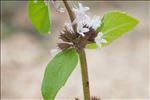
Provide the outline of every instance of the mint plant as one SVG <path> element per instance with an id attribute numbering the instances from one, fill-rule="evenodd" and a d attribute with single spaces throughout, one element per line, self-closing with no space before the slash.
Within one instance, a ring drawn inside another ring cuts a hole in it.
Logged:
<path id="1" fill-rule="evenodd" d="M 46 67 L 42 84 L 42 88 L 41 89 L 44 100 L 53 100 L 58 92 L 61 88 L 63 86 L 64 86 L 68 78 L 72 72 L 75 68 L 78 62 L 78 58 L 80 61 L 81 70 L 82 78 L 83 92 L 84 96 L 84 100 L 89 100 L 91 99 L 88 75 L 88 70 L 86 56 L 85 52 L 85 48 L 90 49 L 92 49 L 101 48 L 108 45 L 118 38 L 132 29 L 138 24 L 138 21 L 134 18 L 120 11 L 112 11 L 108 12 L 101 18 L 98 16 L 89 17 L 86 13 L 90 9 L 89 7 L 85 7 L 80 3 L 77 5 L 73 7 L 70 6 L 67 0 L 62 0 L 67 11 L 71 22 L 69 23 L 65 23 L 64 28 L 61 32 L 59 38 L 63 41 L 60 43 L 58 43 L 57 47 L 51 51 L 52 54 L 56 53 L 55 54 L 53 58 L 48 64 Z M 33 1 L 29 1 L 28 8 L 29 13 L 29 17 L 31 21 L 37 30 L 42 34 L 47 34 L 51 31 L 50 8 L 50 1 L 48 0 L 31 0 Z M 55 2 L 57 0 L 52 0 L 51 2 L 53 3 L 54 7 L 58 8 L 58 4 L 57 6 Z"/>

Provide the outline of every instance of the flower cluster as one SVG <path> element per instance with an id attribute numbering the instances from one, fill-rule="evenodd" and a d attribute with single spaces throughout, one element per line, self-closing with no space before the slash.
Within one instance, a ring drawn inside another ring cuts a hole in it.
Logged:
<path id="1" fill-rule="evenodd" d="M 71 10 L 74 12 L 75 16 L 75 18 L 73 22 L 71 23 L 67 23 L 66 21 L 64 28 L 65 29 L 61 32 L 60 37 L 60 39 L 65 43 L 58 43 L 58 46 L 61 50 L 66 49 L 72 47 L 74 47 L 77 51 L 81 51 L 79 50 L 85 48 L 85 46 L 89 43 L 96 43 L 97 46 L 100 47 L 102 46 L 102 44 L 107 42 L 106 40 L 101 37 L 103 37 L 103 33 L 101 32 L 97 33 L 96 30 L 97 28 L 101 26 L 101 21 L 99 17 L 100 16 L 95 16 L 92 18 L 91 18 L 85 13 L 91 8 L 87 7 L 82 7 L 84 6 L 80 3 L 79 2 L 79 7 L 75 7 Z M 74 25 L 76 25 L 76 29 L 77 29 L 75 33 L 72 27 Z"/>
<path id="2" fill-rule="evenodd" d="M 73 8 L 73 10 L 76 16 L 76 18 L 74 22 L 75 23 L 77 24 L 77 31 L 80 35 L 85 36 L 86 33 L 89 32 L 90 27 L 94 29 L 95 31 L 101 24 L 101 19 L 100 21 L 99 16 L 95 16 L 91 19 L 85 12 L 89 10 L 89 7 L 83 7 L 83 6 L 80 2 L 79 4 L 79 8 L 75 7 L 77 8 Z M 101 32 L 99 32 L 97 36 L 96 38 L 95 36 L 95 40 L 94 38 L 96 45 L 97 43 L 98 48 L 99 46 L 100 48 L 102 43 L 104 43 L 108 42 L 104 39 L 102 39 L 103 33 Z M 86 29 L 84 26 L 84 25 L 88 26 Z"/>

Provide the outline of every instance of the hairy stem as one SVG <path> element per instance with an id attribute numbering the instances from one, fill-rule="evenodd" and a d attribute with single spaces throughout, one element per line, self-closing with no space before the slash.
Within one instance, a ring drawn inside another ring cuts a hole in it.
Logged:
<path id="1" fill-rule="evenodd" d="M 82 78 L 83 89 L 84 95 L 84 100 L 90 100 L 90 91 L 89 84 L 88 71 L 86 57 L 84 49 L 81 49 L 78 53 L 79 55 L 81 68 Z"/>
<path id="2" fill-rule="evenodd" d="M 90 100 L 90 91 L 89 84 L 88 73 L 87 64 L 85 52 L 83 48 L 78 51 L 78 52 L 80 60 L 81 69 L 82 79 L 83 90 L 84 96 L 84 100 Z M 73 22 L 75 18 L 75 16 L 68 3 L 67 0 L 63 0 L 65 6 L 67 10 L 70 17 L 71 22 Z M 72 26 L 74 31 L 75 33 L 77 29 L 76 27 L 76 24 L 75 24 Z"/>

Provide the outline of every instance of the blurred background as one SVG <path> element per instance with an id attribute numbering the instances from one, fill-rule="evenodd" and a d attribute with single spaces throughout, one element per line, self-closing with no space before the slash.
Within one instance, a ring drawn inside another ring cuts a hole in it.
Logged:
<path id="1" fill-rule="evenodd" d="M 82 4 L 90 7 L 89 15 L 99 15 L 102 17 L 107 11 L 114 10 L 120 10 L 138 19 L 141 22 L 134 29 L 127 34 L 115 41 L 110 45 L 106 47 L 100 49 L 90 50 L 86 50 L 87 57 L 90 82 L 91 96 L 98 96 L 106 100 L 110 99 L 117 100 L 129 99 L 140 100 L 148 99 L 149 96 L 148 91 L 149 87 L 148 86 L 148 66 L 148 55 L 149 29 L 150 18 L 148 14 L 150 13 L 149 9 L 150 3 L 149 1 L 86 1 Z M 55 44 L 59 42 L 58 36 L 66 20 L 70 21 L 69 20 L 67 13 L 58 13 L 51 5 L 52 23 L 52 30 L 51 34 L 43 36 L 33 27 L 28 17 L 27 6 L 27 2 L 23 1 L 2 1 L 1 4 L 1 23 L 2 27 L 1 34 L 2 35 L 1 42 L 1 98 L 4 100 L 10 99 L 8 100 L 33 100 L 42 99 L 40 89 L 45 67 L 51 58 L 49 51 L 57 46 Z M 65 86 L 61 88 L 56 97 L 56 100 L 73 100 L 74 97 L 78 97 L 82 100 L 82 85 L 81 81 L 80 68 L 79 63 L 78 65 L 69 78 Z"/>

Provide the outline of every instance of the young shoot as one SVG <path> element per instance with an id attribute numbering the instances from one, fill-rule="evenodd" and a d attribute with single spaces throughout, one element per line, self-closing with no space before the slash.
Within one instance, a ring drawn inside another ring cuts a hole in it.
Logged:
<path id="1" fill-rule="evenodd" d="M 62 30 L 60 30 L 59 39 L 63 40 L 61 41 L 63 42 L 58 43 L 56 48 L 50 51 L 53 57 L 47 65 L 45 71 L 42 83 L 42 87 L 41 89 L 44 100 L 54 100 L 58 92 L 65 84 L 67 80 L 76 66 L 78 62 L 78 58 L 80 60 L 81 72 L 82 77 L 82 81 L 84 100 L 100 100 L 95 97 L 90 96 L 90 88 L 89 84 L 90 82 L 88 76 L 88 67 L 92 67 L 91 66 L 87 66 L 87 63 L 85 49 L 94 49 L 98 48 L 102 49 L 102 47 L 106 46 L 113 42 L 115 40 L 135 27 L 138 23 L 138 21 L 134 18 L 120 11 L 114 11 L 106 12 L 103 17 L 101 17 L 97 15 L 93 15 L 92 17 L 88 16 L 87 12 L 90 11 L 90 7 L 84 6 L 82 3 L 78 2 L 74 7 L 70 6 L 70 5 L 67 0 L 58 1 L 64 4 L 64 8 L 55 2 L 58 0 L 51 0 L 52 6 L 53 4 L 54 9 L 58 9 L 56 11 L 64 12 L 65 8 L 68 13 L 70 19 L 70 23 L 67 19 L 65 22 Z M 52 31 L 51 30 L 51 19 L 50 4 L 50 0 L 31 0 L 33 1 L 29 1 L 28 8 L 29 13 L 29 17 L 32 23 L 38 31 L 42 34 L 47 34 Z M 54 34 L 53 31 L 52 34 Z"/>

